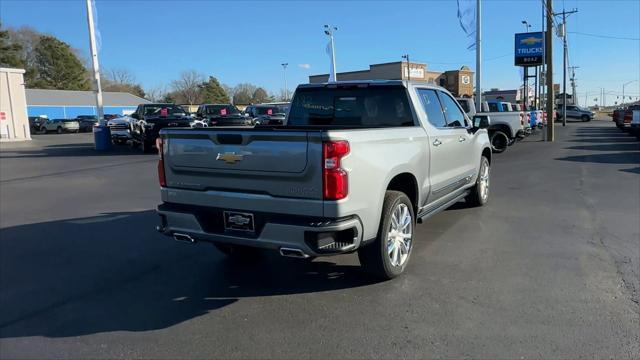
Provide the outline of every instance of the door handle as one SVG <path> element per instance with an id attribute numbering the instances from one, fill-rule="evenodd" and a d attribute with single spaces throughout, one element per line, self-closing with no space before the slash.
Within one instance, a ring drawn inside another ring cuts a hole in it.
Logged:
<path id="1" fill-rule="evenodd" d="M 458 141 L 461 142 L 467 141 L 466 140 L 466 138 L 462 136 L 460 137 L 459 137 Z"/>
<path id="2" fill-rule="evenodd" d="M 439 139 L 435 139 L 435 142 L 434 140 L 433 145 L 437 147 L 438 146 L 442 144 L 442 143 Z"/>

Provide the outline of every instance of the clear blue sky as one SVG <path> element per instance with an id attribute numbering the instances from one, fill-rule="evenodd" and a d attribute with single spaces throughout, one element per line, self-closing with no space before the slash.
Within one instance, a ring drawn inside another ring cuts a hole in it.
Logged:
<path id="1" fill-rule="evenodd" d="M 282 63 L 288 62 L 289 87 L 308 80 L 308 75 L 328 72 L 329 63 L 325 50 L 327 39 L 322 30 L 323 23 L 339 26 L 336 38 L 338 72 L 368 68 L 368 64 L 401 60 L 401 54 L 409 53 L 412 60 L 426 62 L 431 70 L 447 70 L 466 65 L 475 68 L 474 52 L 466 50 L 466 39 L 456 17 L 457 5 L 455 1 L 299 1 L 232 1 L 117 1 L 97 0 L 99 27 L 102 36 L 101 65 L 106 68 L 127 68 L 146 87 L 167 84 L 183 70 L 192 69 L 218 77 L 222 83 L 233 85 L 242 82 L 251 82 L 273 91 L 283 88 Z M 593 92 L 595 98 L 603 86 L 610 94 L 607 102 L 612 103 L 626 81 L 640 79 L 640 42 L 569 34 L 570 64 L 580 66 L 577 72 L 578 93 L 584 98 L 585 92 Z M 483 0 L 484 58 L 493 60 L 485 61 L 482 88 L 515 88 L 519 83 L 519 71 L 513 64 L 513 34 L 524 30 L 521 20 L 527 20 L 537 31 L 541 26 L 541 0 L 498 1 Z M 88 40 L 85 1 L 56 1 L 0 0 L 0 18 L 4 26 L 18 27 L 26 25 L 56 36 L 88 54 Z M 640 1 L 554 0 L 555 10 L 578 8 L 580 12 L 569 17 L 568 31 L 632 38 L 640 38 Z M 554 43 L 557 82 L 561 81 L 561 43 L 557 38 Z M 626 87 L 627 94 L 640 95 L 640 81 Z"/>

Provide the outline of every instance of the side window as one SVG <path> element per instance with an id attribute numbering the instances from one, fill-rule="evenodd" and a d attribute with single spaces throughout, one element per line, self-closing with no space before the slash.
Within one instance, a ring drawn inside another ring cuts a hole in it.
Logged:
<path id="1" fill-rule="evenodd" d="M 452 98 L 447 94 L 443 92 L 439 92 L 440 98 L 441 99 L 447 124 L 447 126 L 452 127 L 466 127 L 466 122 L 465 117 L 463 113 L 453 98 Z"/>
<path id="2" fill-rule="evenodd" d="M 446 121 L 442 109 L 441 105 L 435 90 L 427 89 L 418 89 L 418 93 L 422 104 L 425 111 L 427 115 L 428 121 L 434 126 L 440 128 L 446 127 Z"/>

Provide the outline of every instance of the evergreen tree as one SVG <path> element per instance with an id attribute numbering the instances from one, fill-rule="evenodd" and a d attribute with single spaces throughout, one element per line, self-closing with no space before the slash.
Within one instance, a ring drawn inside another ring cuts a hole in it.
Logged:
<path id="1" fill-rule="evenodd" d="M 9 37 L 9 32 L 6 30 L 1 30 L 1 23 L 0 25 L 0 67 L 19 68 L 24 68 L 25 65 L 24 60 L 21 55 L 22 55 L 22 46 L 18 43 L 11 41 Z"/>
<path id="2" fill-rule="evenodd" d="M 215 77 L 209 75 L 208 81 L 202 83 L 201 91 L 202 101 L 204 103 L 229 103 L 230 100 L 228 95 L 219 82 Z"/>
<path id="3" fill-rule="evenodd" d="M 262 103 L 271 102 L 272 100 L 265 89 L 259 87 L 253 92 L 252 99 L 252 103 Z"/>
<path id="4" fill-rule="evenodd" d="M 88 72 L 84 66 L 74 53 L 69 45 L 51 36 L 42 36 L 35 50 L 35 58 L 36 76 L 31 87 L 47 89 L 80 90 L 88 90 L 91 88 L 88 78 Z"/>

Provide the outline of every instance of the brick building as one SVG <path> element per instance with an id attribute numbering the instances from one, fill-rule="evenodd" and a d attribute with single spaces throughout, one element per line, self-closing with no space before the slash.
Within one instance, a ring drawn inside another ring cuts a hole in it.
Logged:
<path id="1" fill-rule="evenodd" d="M 427 64 L 411 62 L 408 70 L 407 67 L 407 62 L 398 61 L 389 63 L 375 64 L 370 65 L 368 70 L 363 70 L 337 73 L 337 77 L 338 81 L 360 80 L 403 80 L 422 81 L 444 87 L 456 96 L 472 97 L 474 88 L 473 83 L 474 72 L 465 66 L 457 70 L 451 70 L 442 72 L 429 70 L 427 68 Z M 328 81 L 329 74 L 321 74 L 309 76 L 309 83 L 322 83 Z"/>

